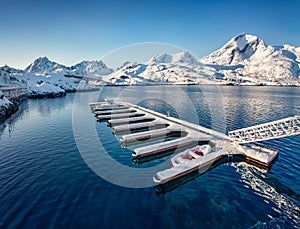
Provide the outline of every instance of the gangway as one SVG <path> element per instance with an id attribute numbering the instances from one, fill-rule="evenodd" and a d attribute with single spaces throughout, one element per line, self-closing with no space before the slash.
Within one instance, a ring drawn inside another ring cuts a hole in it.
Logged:
<path id="1" fill-rule="evenodd" d="M 279 138 L 291 136 L 300 134 L 300 116 L 296 116 L 262 124 L 253 126 L 232 131 L 228 132 L 229 137 L 234 141 L 240 144 L 242 144 L 254 142 L 263 141 Z"/>

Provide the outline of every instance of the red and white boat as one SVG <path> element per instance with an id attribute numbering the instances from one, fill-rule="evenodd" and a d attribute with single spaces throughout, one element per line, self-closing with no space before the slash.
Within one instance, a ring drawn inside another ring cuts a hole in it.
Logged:
<path id="1" fill-rule="evenodd" d="M 175 167 L 181 164 L 187 163 L 192 161 L 193 160 L 198 159 L 203 156 L 213 151 L 212 147 L 208 144 L 204 145 L 200 145 L 195 147 L 191 149 L 188 149 L 180 153 L 179 153 L 172 158 L 171 157 L 171 161 L 172 167 Z"/>
<path id="2" fill-rule="evenodd" d="M 172 167 L 168 169 L 158 172 L 153 178 L 154 182 L 158 184 L 163 184 L 182 177 L 187 175 L 198 170 L 202 168 L 209 168 L 211 164 L 220 159 L 228 152 L 224 152 L 221 148 L 216 147 L 213 143 L 206 145 L 200 145 L 177 154 L 171 159 L 171 163 Z"/>
<path id="3" fill-rule="evenodd" d="M 176 155 L 171 159 L 171 163 L 172 167 L 168 169 L 158 172 L 153 178 L 154 182 L 158 184 L 164 184 L 166 183 L 182 177 L 198 170 L 200 174 L 201 173 L 205 172 L 213 163 L 218 161 L 223 157 L 233 158 L 234 155 L 239 155 L 244 157 L 246 162 L 253 163 L 253 164 L 268 168 L 273 162 L 277 158 L 278 150 L 273 149 L 263 146 L 256 144 L 251 143 L 243 145 L 235 145 L 231 142 L 224 142 L 224 144 L 218 144 L 215 142 L 211 142 L 207 145 L 200 145 L 195 147 L 191 149 L 186 150 Z"/>

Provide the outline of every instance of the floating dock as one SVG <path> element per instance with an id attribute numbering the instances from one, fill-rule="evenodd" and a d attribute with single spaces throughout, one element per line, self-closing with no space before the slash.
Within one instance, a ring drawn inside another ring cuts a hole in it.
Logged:
<path id="1" fill-rule="evenodd" d="M 135 105 L 128 103 L 124 103 L 108 105 L 104 103 L 93 103 L 89 105 L 99 121 L 106 120 L 112 127 L 114 134 L 118 135 L 126 133 L 119 139 L 123 145 L 127 144 L 160 137 L 162 138 L 175 133 L 181 133 L 185 136 L 172 140 L 158 143 L 147 146 L 139 147 L 134 149 L 132 156 L 136 158 L 142 158 L 162 154 L 168 151 L 174 150 L 180 147 L 184 147 L 197 145 L 200 142 L 207 142 L 213 138 L 211 137 L 216 135 L 220 138 L 229 140 L 229 137 L 226 135 L 176 118 L 167 116 L 163 114 Z M 145 130 L 136 134 L 135 130 Z M 100 113 L 104 108 L 106 113 Z"/>
<path id="2" fill-rule="evenodd" d="M 268 167 L 274 162 L 278 155 L 278 150 L 273 149 L 259 145 L 253 142 L 300 134 L 300 117 L 298 116 L 280 120 L 273 122 L 229 132 L 229 136 L 225 134 L 182 120 L 172 117 L 135 105 L 128 103 L 115 103 L 109 104 L 105 102 L 90 103 L 91 109 L 99 121 L 107 121 L 111 127 L 115 135 L 121 135 L 120 141 L 123 146 L 130 144 L 137 145 L 142 142 L 148 141 L 149 145 L 133 148 L 132 157 L 139 159 L 154 156 L 164 155 L 167 151 L 173 151 L 179 148 L 185 148 L 188 150 L 195 146 L 207 143 L 213 145 L 217 149 L 206 155 L 199 156 L 192 152 L 189 152 L 192 159 L 183 163 L 173 168 L 158 172 L 153 178 L 155 183 L 162 184 L 181 177 L 194 171 L 202 169 L 227 156 L 229 161 L 236 156 L 241 156 L 245 161 L 259 166 Z M 164 139 L 174 135 L 178 138 L 158 142 L 157 139 Z"/>

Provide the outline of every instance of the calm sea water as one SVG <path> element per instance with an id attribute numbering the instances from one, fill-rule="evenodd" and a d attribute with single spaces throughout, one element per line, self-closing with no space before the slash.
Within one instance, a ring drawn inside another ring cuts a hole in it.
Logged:
<path id="1" fill-rule="evenodd" d="M 162 192 L 151 185 L 152 175 L 142 172 L 162 168 L 168 168 L 170 156 L 139 164 L 132 161 L 130 149 L 121 148 L 118 141 L 106 123 L 97 123 L 88 106 L 89 102 L 107 97 L 136 103 L 163 113 L 168 114 L 224 132 L 265 122 L 300 114 L 300 88 L 259 87 L 242 87 L 155 86 L 151 87 L 108 87 L 99 92 L 69 94 L 63 98 L 32 100 L 24 102 L 20 112 L 7 122 L 5 128 L 0 129 L 0 228 L 161 228 L 300 228 L 300 137 L 296 136 L 262 143 L 268 146 L 279 149 L 279 158 L 268 172 L 242 162 L 227 162 L 202 175 Z M 134 173 L 126 173 L 102 162 L 111 157 L 121 166 L 134 169 Z M 141 186 L 142 179 L 146 188 L 130 188 L 123 184 Z M 101 142 L 101 147 L 97 147 L 96 141 Z M 91 123 L 95 130 L 89 129 Z M 110 183 L 109 179 L 118 184 Z"/>

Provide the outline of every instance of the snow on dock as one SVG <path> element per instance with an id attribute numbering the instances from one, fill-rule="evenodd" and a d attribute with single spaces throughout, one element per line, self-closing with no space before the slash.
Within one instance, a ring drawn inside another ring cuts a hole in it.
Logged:
<path id="1" fill-rule="evenodd" d="M 97 118 L 100 120 L 118 119 L 122 118 L 126 118 L 135 117 L 143 116 L 146 114 L 139 112 L 134 113 L 128 112 L 126 113 L 117 114 L 101 115 L 97 115 Z"/>
<path id="2" fill-rule="evenodd" d="M 94 114 L 97 115 L 107 115 L 114 114 L 127 113 L 131 113 L 136 112 L 136 110 L 131 108 L 127 108 L 129 109 L 116 109 L 112 110 L 100 111 L 95 111 Z"/>
<path id="3" fill-rule="evenodd" d="M 102 111 L 111 110 L 126 109 L 130 108 L 129 106 L 125 106 L 121 104 L 108 104 L 104 102 L 99 102 L 95 103 L 90 103 L 90 106 L 93 112 L 96 111 Z"/>
<path id="4" fill-rule="evenodd" d="M 122 144 L 128 143 L 136 141 L 139 141 L 144 139 L 153 138 L 170 135 L 174 133 L 181 133 L 182 131 L 181 129 L 175 130 L 177 129 L 166 128 L 162 128 L 164 129 L 159 129 L 153 130 L 137 133 L 125 135 L 122 136 L 120 140 Z"/>
<path id="5" fill-rule="evenodd" d="M 177 161 L 185 161 L 184 163 L 169 169 L 157 173 L 154 177 L 154 182 L 161 184 L 176 179 L 189 173 L 208 166 L 224 157 L 228 157 L 228 161 L 236 156 L 241 156 L 248 162 L 268 169 L 278 156 L 278 150 L 256 144 L 255 142 L 265 140 L 300 134 L 300 120 L 299 116 L 292 117 L 264 124 L 229 132 L 229 135 L 182 120 L 172 117 L 167 116 L 158 112 L 128 103 L 91 103 L 90 106 L 96 117 L 101 121 L 105 120 L 109 123 L 115 135 L 123 135 L 119 138 L 122 145 L 131 144 L 135 145 L 131 156 L 139 159 L 152 156 L 162 155 L 166 152 L 175 150 L 179 148 L 183 147 L 188 149 L 188 153 L 191 157 L 190 161 L 186 163 L 185 159 L 176 158 Z M 213 151 L 205 154 L 202 152 L 198 155 L 193 152 L 189 152 L 192 145 L 196 146 L 204 142 L 208 142 Z M 137 144 L 146 140 L 151 140 L 149 144 L 138 147 Z M 165 141 L 167 137 L 173 134 L 177 136 L 175 139 L 169 139 Z M 187 151 L 183 151 L 171 159 L 179 156 Z M 161 138 L 163 141 L 156 142 Z"/>
<path id="6" fill-rule="evenodd" d="M 122 119 L 108 120 L 108 122 L 111 126 L 115 126 L 119 125 L 128 124 L 144 122 L 148 122 L 153 121 L 156 119 L 154 118 L 147 117 L 146 115 L 141 117 L 124 118 Z"/>
<path id="7" fill-rule="evenodd" d="M 228 136 L 224 134 L 176 118 L 170 117 L 160 113 L 135 105 L 128 103 L 109 104 L 103 103 L 90 103 L 91 108 L 99 120 L 107 120 L 112 127 L 114 133 L 117 135 L 127 133 L 120 138 L 122 144 L 138 142 L 145 139 L 162 137 L 163 138 L 170 134 L 177 132 L 178 133 L 184 133 L 185 137 L 179 137 L 176 139 L 160 143 L 154 143 L 150 145 L 134 149 L 132 156 L 139 158 L 147 157 L 161 154 L 167 151 L 173 150 L 179 147 L 187 146 L 193 144 L 197 144 L 198 142 L 209 141 L 214 136 L 228 140 Z M 130 132 L 136 130 L 144 130 L 143 132 L 135 133 Z"/>
<path id="8" fill-rule="evenodd" d="M 152 156 L 168 151 L 176 149 L 180 147 L 186 146 L 194 144 L 197 146 L 198 142 L 205 141 L 209 141 L 210 137 L 208 135 L 204 135 L 202 136 L 197 138 L 193 137 L 188 137 L 188 136 L 165 142 L 150 145 L 134 149 L 134 151 L 132 154 L 133 157 L 141 158 L 144 157 Z"/>
<path id="9" fill-rule="evenodd" d="M 129 131 L 146 128 L 152 129 L 166 127 L 168 126 L 168 124 L 164 122 L 158 121 L 152 121 L 150 122 L 145 122 L 133 124 L 128 124 L 116 126 L 112 128 L 115 134 L 116 133 Z"/>

